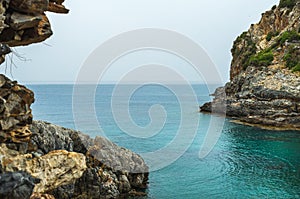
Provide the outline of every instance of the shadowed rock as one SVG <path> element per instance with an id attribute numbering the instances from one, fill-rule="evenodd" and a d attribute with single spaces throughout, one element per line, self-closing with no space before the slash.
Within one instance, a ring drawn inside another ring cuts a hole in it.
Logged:
<path id="1" fill-rule="evenodd" d="M 6 173 L 0 174 L 0 198 L 3 199 L 29 199 L 33 191 L 35 184 L 39 182 L 39 180 L 34 178 L 28 174 L 24 172 L 10 172 Z"/>

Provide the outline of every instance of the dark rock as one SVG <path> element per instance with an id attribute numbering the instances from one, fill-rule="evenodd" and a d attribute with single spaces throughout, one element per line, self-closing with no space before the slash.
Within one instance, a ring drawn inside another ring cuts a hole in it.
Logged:
<path id="1" fill-rule="evenodd" d="M 36 27 L 42 19 L 42 16 L 40 15 L 27 15 L 16 12 L 14 12 L 11 14 L 10 21 L 10 26 L 15 30 L 19 30 Z"/>
<path id="2" fill-rule="evenodd" d="M 249 67 L 246 71 L 234 78 L 231 82 L 226 84 L 224 88 L 226 92 L 226 99 L 224 102 L 224 97 L 220 93 L 220 88 L 215 92 L 213 102 L 206 103 L 199 109 L 204 112 L 212 112 L 213 108 L 223 104 L 225 101 L 226 107 L 226 115 L 234 118 L 245 123 L 256 124 L 283 129 L 291 129 L 295 130 L 300 129 L 300 114 L 299 110 L 300 104 L 300 77 L 295 74 L 293 74 L 286 69 L 279 69 L 272 72 L 253 67 Z"/>
<path id="3" fill-rule="evenodd" d="M 8 45 L 11 47 L 17 46 L 28 45 L 34 43 L 38 43 L 43 41 L 50 37 L 52 33 L 51 27 L 48 19 L 44 12 L 48 11 L 58 13 L 67 13 L 70 11 L 62 5 L 63 1 L 59 0 L 55 1 L 50 0 L 26 0 L 28 1 L 20 0 L 2 0 L 0 3 L 0 43 L 3 44 Z M 3 54 L 0 57 L 0 63 L 3 63 L 5 59 Z"/>
<path id="4" fill-rule="evenodd" d="M 28 126 L 32 121 L 32 116 L 30 106 L 34 101 L 34 96 L 33 92 L 25 87 L 20 85 L 16 82 L 8 79 L 4 75 L 0 74 L 0 142 L 13 142 L 17 143 L 28 142 L 30 139 L 31 133 L 29 129 L 28 130 Z"/>
<path id="5" fill-rule="evenodd" d="M 63 5 L 54 3 L 52 2 L 50 2 L 48 7 L 48 11 L 56 13 L 66 14 L 69 13 L 69 10 L 64 7 Z"/>
<path id="6" fill-rule="evenodd" d="M 36 26 L 32 28 L 24 29 L 17 31 L 15 30 L 11 27 L 4 29 L 0 35 L 0 42 L 8 45 L 12 47 L 28 45 L 34 43 L 39 43 L 45 40 L 50 37 L 53 33 L 51 29 L 50 23 L 46 15 L 41 15 L 42 18 Z"/>
<path id="7" fill-rule="evenodd" d="M 25 13 L 30 13 L 28 14 L 35 13 L 42 13 L 47 10 L 49 2 L 49 0 L 25 0 L 27 1 L 21 0 L 11 0 L 10 3 L 10 7 L 15 10 Z"/>
<path id="8" fill-rule="evenodd" d="M 54 125 L 46 122 L 38 121 L 34 121 L 30 128 L 33 134 L 30 145 L 33 149 L 33 151 L 37 151 L 42 154 L 46 154 L 53 150 L 61 150 L 61 149 L 85 154 L 88 147 L 92 146 L 93 140 L 88 136 L 80 132 L 65 128 Z"/>
<path id="9" fill-rule="evenodd" d="M 29 199 L 33 191 L 35 184 L 39 182 L 39 180 L 32 177 L 28 174 L 24 172 L 12 172 L 14 173 L 9 172 L 9 173 L 0 174 L 0 198 L 3 199 Z"/>

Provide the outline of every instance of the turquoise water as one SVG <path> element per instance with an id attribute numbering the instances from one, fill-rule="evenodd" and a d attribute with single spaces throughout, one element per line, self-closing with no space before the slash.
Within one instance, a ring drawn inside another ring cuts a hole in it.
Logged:
<path id="1" fill-rule="evenodd" d="M 300 133 L 295 131 L 277 132 L 234 124 L 226 119 L 220 139 L 210 154 L 205 159 L 199 159 L 199 151 L 205 136 L 211 116 L 207 114 L 197 113 L 198 106 L 190 101 L 189 109 L 181 112 L 177 98 L 171 91 L 161 86 L 146 86 L 139 89 L 133 94 L 129 103 L 129 111 L 134 122 L 141 126 L 147 126 L 151 121 L 148 114 L 149 108 L 156 103 L 162 105 L 168 115 L 164 125 L 160 132 L 150 138 L 144 139 L 130 136 L 120 129 L 114 120 L 110 105 L 113 85 L 98 86 L 95 96 L 95 108 L 98 120 L 106 136 L 113 141 L 138 153 L 152 152 L 165 146 L 172 141 L 180 124 L 181 117 L 199 118 L 200 122 L 195 139 L 192 144 L 184 154 L 172 164 L 160 170 L 151 173 L 149 183 L 148 198 L 166 198 L 300 198 Z M 34 119 L 47 121 L 70 128 L 75 128 L 72 110 L 72 85 L 28 85 L 35 93 L 36 101 L 33 106 Z M 98 124 L 92 123 L 90 113 L 84 113 L 82 123 L 78 125 L 82 131 L 93 137 L 99 134 Z M 207 88 L 203 85 L 194 85 L 193 87 L 198 97 L 199 104 L 209 100 Z M 81 103 L 92 103 L 87 100 Z M 126 103 L 120 98 L 120 103 Z"/>

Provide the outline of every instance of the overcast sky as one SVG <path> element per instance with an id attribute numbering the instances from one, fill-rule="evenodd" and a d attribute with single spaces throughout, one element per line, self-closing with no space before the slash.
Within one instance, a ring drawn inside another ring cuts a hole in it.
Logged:
<path id="1" fill-rule="evenodd" d="M 71 83 L 75 80 L 82 65 L 92 51 L 107 40 L 118 34 L 140 28 L 158 28 L 172 30 L 187 36 L 204 48 L 217 67 L 217 68 L 224 78 L 224 82 L 228 80 L 231 57 L 230 49 L 235 38 L 250 27 L 250 24 L 258 22 L 262 13 L 278 3 L 279 0 L 253 0 L 249 1 L 239 0 L 218 0 L 220 1 L 198 0 L 111 0 L 107 1 L 97 0 L 80 1 L 76 0 L 66 0 L 65 6 L 70 9 L 69 15 L 63 15 L 48 13 L 54 34 L 51 38 L 42 43 L 14 49 L 29 61 L 20 61 L 16 56 L 12 57 L 17 68 L 13 67 L 12 70 L 13 78 L 22 83 Z M 139 63 L 143 63 L 143 56 L 138 55 Z M 1 66 L 1 72 L 4 72 L 5 64 Z M 129 59 L 122 64 L 127 65 Z M 122 63 L 119 64 L 116 68 L 121 67 Z M 157 63 L 157 59 L 152 61 Z M 148 59 L 145 64 L 149 63 Z"/>

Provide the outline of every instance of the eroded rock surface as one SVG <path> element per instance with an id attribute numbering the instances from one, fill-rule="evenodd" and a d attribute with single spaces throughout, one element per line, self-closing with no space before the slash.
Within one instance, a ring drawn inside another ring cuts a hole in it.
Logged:
<path id="1" fill-rule="evenodd" d="M 208 112 L 217 111 L 223 104 L 227 109 L 226 115 L 235 118 L 237 122 L 245 124 L 256 125 L 265 128 L 282 130 L 285 129 L 300 130 L 300 32 L 300 1 L 294 1 L 294 5 L 290 7 L 285 7 L 275 6 L 269 11 L 263 14 L 261 21 L 257 24 L 251 25 L 250 29 L 237 38 L 232 49 L 232 54 L 233 58 L 231 66 L 230 75 L 231 81 L 223 87 L 216 89 L 213 101 L 205 104 L 201 107 L 201 111 Z"/>
<path id="2" fill-rule="evenodd" d="M 40 193 L 44 193 L 48 191 L 52 190 L 60 186 L 68 184 L 73 183 L 76 179 L 81 177 L 86 168 L 86 164 L 85 157 L 83 154 L 73 152 L 69 152 L 62 150 L 52 151 L 45 155 L 40 157 L 33 158 L 32 154 L 19 154 L 15 151 L 5 148 L 7 147 L 2 143 L 0 154 L 2 158 L 1 163 L 2 171 L 6 172 L 25 171 L 30 174 L 34 177 L 41 180 L 34 188 L 34 192 Z"/>
<path id="3" fill-rule="evenodd" d="M 18 84 L 16 81 L 12 81 L 5 77 L 4 75 L 0 74 L 0 142 L 13 142 L 17 143 L 24 142 L 29 142 L 31 134 L 31 131 L 29 130 L 29 126 L 32 122 L 32 115 L 30 106 L 34 101 L 34 95 L 32 91 L 23 86 Z"/>
<path id="4" fill-rule="evenodd" d="M 0 41 L 1 45 L 5 45 L 9 48 L 10 47 L 26 45 L 42 42 L 48 38 L 53 34 L 50 23 L 46 15 L 46 11 L 65 14 L 70 11 L 62 5 L 63 1 L 61 0 L 0 0 Z M 0 64 L 4 62 L 4 58 L 7 53 L 0 53 Z"/>
<path id="5" fill-rule="evenodd" d="M 138 194 L 147 187 L 149 171 L 148 167 L 140 156 L 127 149 L 120 147 L 108 140 L 102 137 L 97 137 L 94 139 L 77 131 L 61 127 L 41 121 L 34 121 L 31 128 L 33 134 L 32 139 L 33 143 L 37 148 L 38 154 L 44 154 L 54 148 L 59 150 L 59 148 L 80 153 L 85 154 L 87 162 L 87 168 L 81 177 L 79 178 L 73 183 L 63 186 L 58 187 L 50 192 L 48 193 L 60 198 L 117 198 L 121 196 Z"/>
<path id="6" fill-rule="evenodd" d="M 31 198 L 43 198 L 43 194 L 48 197 L 63 198 L 113 198 L 126 197 L 130 195 L 144 195 L 143 190 L 147 187 L 148 179 L 148 168 L 143 159 L 138 155 L 127 149 L 120 147 L 103 137 L 97 137 L 93 139 L 81 132 L 61 127 L 56 125 L 41 121 L 32 121 L 32 116 L 30 106 L 34 101 L 33 92 L 14 81 L 10 80 L 3 75 L 0 76 L 0 174 L 13 172 L 12 177 L 15 173 L 23 171 L 40 181 L 34 184 L 32 189 L 34 193 Z M 14 188 L 18 193 L 19 189 Z"/>
<path id="7" fill-rule="evenodd" d="M 0 172 L 26 171 L 34 177 L 40 179 L 40 183 L 36 184 L 34 190 L 35 194 L 50 194 L 57 198 L 114 198 L 125 197 L 131 195 L 146 195 L 142 191 L 147 188 L 148 178 L 148 168 L 143 159 L 138 155 L 125 148 L 120 147 L 101 136 L 94 139 L 77 131 L 57 126 L 46 122 L 38 121 L 33 121 L 30 129 L 33 135 L 31 141 L 21 147 L 17 147 L 12 144 L 7 144 L 3 143 L 0 147 Z"/>
<path id="8" fill-rule="evenodd" d="M 31 195 L 33 191 L 35 184 L 39 182 L 39 181 L 28 174 L 24 172 L 7 172 L 9 173 L 0 174 L 0 198 L 3 199 L 28 199 Z"/>

